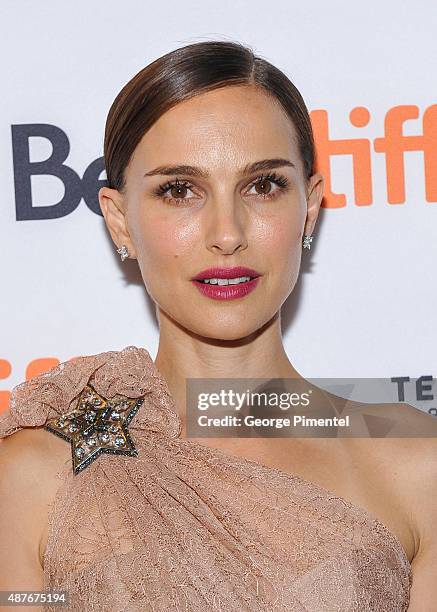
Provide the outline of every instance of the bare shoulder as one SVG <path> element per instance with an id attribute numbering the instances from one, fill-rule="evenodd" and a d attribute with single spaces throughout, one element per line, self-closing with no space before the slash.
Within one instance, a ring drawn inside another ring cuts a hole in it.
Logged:
<path id="1" fill-rule="evenodd" d="M 55 496 L 60 482 L 57 476 L 66 461 L 71 461 L 69 445 L 41 427 L 29 427 L 18 431 L 0 441 L 0 529 L 2 545 L 1 549 L 0 570 L 2 586 L 6 589 L 17 587 L 22 588 L 19 584 L 14 584 L 15 579 L 19 581 L 21 576 L 31 588 L 37 588 L 33 583 L 41 568 L 42 558 L 42 546 L 46 533 L 49 507 Z"/>
<path id="2" fill-rule="evenodd" d="M 385 467 L 390 477 L 397 476 L 396 485 L 409 492 L 416 499 L 420 492 L 424 493 L 437 485 L 437 418 L 406 403 L 388 403 L 373 405 L 362 405 L 362 409 L 366 416 L 376 417 L 375 428 L 372 432 L 372 421 L 368 421 L 370 437 L 362 437 L 350 440 L 351 447 L 359 447 L 362 452 L 366 449 L 373 451 L 367 455 L 369 460 L 374 459 L 373 467 Z"/>
<path id="3" fill-rule="evenodd" d="M 374 454 L 382 467 L 384 466 L 391 475 L 397 475 L 396 486 L 402 487 L 402 491 L 407 492 L 412 505 L 422 492 L 424 497 L 421 501 L 421 508 L 432 502 L 427 496 L 427 492 L 437 484 L 437 418 L 406 403 L 388 403 L 372 406 L 366 409 L 366 414 L 374 416 L 378 419 L 375 432 L 380 436 L 371 438 Z M 415 511 L 420 510 L 416 503 Z M 386 427 L 386 435 L 384 435 L 384 427 Z"/>
<path id="4" fill-rule="evenodd" d="M 60 439 L 41 427 L 31 427 L 20 430 L 0 441 L 0 481 L 2 505 L 18 505 L 21 497 L 35 502 L 49 499 L 57 479 L 57 474 L 66 461 L 71 461 L 70 446 Z"/>
<path id="5" fill-rule="evenodd" d="M 435 568 L 437 564 L 437 533 L 435 529 L 437 522 L 437 418 L 406 404 L 388 406 L 382 409 L 390 416 L 399 420 L 402 437 L 382 439 L 381 454 L 384 461 L 396 466 L 399 476 L 399 497 L 409 522 L 414 539 L 414 554 L 411 562 L 413 577 L 408 611 L 433 610 L 437 596 L 437 584 L 435 580 Z M 405 427 L 409 427 L 409 437 L 406 436 Z"/>
<path id="6" fill-rule="evenodd" d="M 415 512 L 422 514 L 424 518 L 436 505 L 436 498 L 431 495 L 432 491 L 437 492 L 437 418 L 406 403 L 377 405 L 372 413 L 393 424 L 386 437 L 376 438 L 373 441 L 374 448 L 380 448 L 378 455 L 381 462 L 388 466 L 392 466 L 399 474 L 403 490 L 408 492 L 411 505 Z"/>
<path id="7" fill-rule="evenodd" d="M 69 445 L 42 427 L 29 427 L 22 429 L 0 441 L 0 461 L 2 481 L 9 481 L 14 483 L 16 488 L 30 480 L 30 478 L 36 475 L 48 477 L 56 471 L 70 456 Z"/>
<path id="8" fill-rule="evenodd" d="M 410 561 L 417 557 L 420 550 L 435 543 L 428 544 L 432 538 L 430 529 L 432 521 L 436 521 L 437 498 L 437 418 L 406 403 L 393 403 L 375 404 L 355 403 L 350 411 L 351 419 L 357 418 L 357 427 L 350 436 L 341 438 L 342 457 L 349 459 L 349 472 L 354 478 L 352 487 L 364 483 L 365 496 L 363 500 L 399 537 Z"/>
<path id="9" fill-rule="evenodd" d="M 408 438 L 406 439 L 428 437 L 433 438 L 437 437 L 437 417 L 434 416 L 405 402 L 374 404 L 359 402 L 350 402 L 350 408 L 344 412 L 349 413 L 354 432 L 359 430 L 360 423 L 359 418 L 366 426 L 367 432 L 371 437 L 375 437 Z M 364 428 L 361 433 L 364 434 Z"/>

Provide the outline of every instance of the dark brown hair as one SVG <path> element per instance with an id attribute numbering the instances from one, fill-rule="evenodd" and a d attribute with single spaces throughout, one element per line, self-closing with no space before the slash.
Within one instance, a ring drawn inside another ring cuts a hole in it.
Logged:
<path id="1" fill-rule="evenodd" d="M 217 41 L 207 41 L 190 44 L 167 53 L 141 70 L 122 88 L 110 108 L 106 122 L 104 144 L 104 156 L 108 187 L 124 192 L 125 186 L 124 172 L 136 147 L 143 136 L 164 113 L 179 103 L 196 95 L 226 86 L 237 85 L 254 85 L 262 88 L 277 99 L 293 123 L 297 134 L 298 143 L 306 180 L 313 174 L 314 158 L 314 139 L 308 110 L 299 91 L 283 72 L 264 59 L 255 55 L 251 49 L 237 42 Z"/>

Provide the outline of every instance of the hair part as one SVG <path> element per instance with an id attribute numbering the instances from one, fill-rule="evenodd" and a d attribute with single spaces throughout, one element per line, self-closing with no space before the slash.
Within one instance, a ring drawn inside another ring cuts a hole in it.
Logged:
<path id="1" fill-rule="evenodd" d="M 135 149 L 144 135 L 163 114 L 179 103 L 200 94 L 226 86 L 239 85 L 258 86 L 277 100 L 293 123 L 297 136 L 297 142 L 303 165 L 306 180 L 313 174 L 315 154 L 314 136 L 308 110 L 298 89 L 283 72 L 266 60 L 255 55 L 251 49 L 238 42 L 216 41 L 207 41 L 190 44 L 172 51 L 155 60 L 135 75 L 121 90 L 110 107 L 106 122 L 104 141 L 104 157 L 108 186 L 123 193 L 126 187 L 125 172 Z"/>

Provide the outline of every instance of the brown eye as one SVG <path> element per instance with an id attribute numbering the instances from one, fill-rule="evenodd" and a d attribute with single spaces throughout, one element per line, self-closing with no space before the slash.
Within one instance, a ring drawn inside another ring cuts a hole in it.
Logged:
<path id="1" fill-rule="evenodd" d="M 176 179 L 176 181 L 169 182 L 163 185 L 159 185 L 153 192 L 156 196 L 166 203 L 179 206 L 187 204 L 196 199 L 193 197 L 186 197 L 188 192 L 192 192 L 192 185 L 187 182 L 182 182 Z"/>
<path id="2" fill-rule="evenodd" d="M 259 195 L 264 200 L 272 200 L 288 190 L 289 180 L 285 177 L 277 174 L 273 172 L 266 175 L 259 176 L 256 181 L 251 184 L 250 189 L 247 193 L 247 195 Z M 255 187 L 256 193 L 250 193 Z M 273 183 L 277 188 L 273 190 L 272 185 Z"/>
<path id="3" fill-rule="evenodd" d="M 271 192 L 271 181 L 268 179 L 264 179 L 260 181 L 259 181 L 254 185 L 257 192 L 261 195 L 265 195 Z"/>
<path id="4" fill-rule="evenodd" d="M 186 196 L 187 188 L 185 185 L 181 184 L 177 185 L 173 185 L 170 190 L 170 192 L 171 196 L 175 199 L 183 198 Z"/>

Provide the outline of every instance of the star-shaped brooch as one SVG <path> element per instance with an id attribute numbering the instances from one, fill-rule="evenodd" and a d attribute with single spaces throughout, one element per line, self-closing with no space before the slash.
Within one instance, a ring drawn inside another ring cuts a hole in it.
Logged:
<path id="1" fill-rule="evenodd" d="M 77 474 L 86 467 L 102 453 L 137 456 L 138 452 L 134 445 L 127 428 L 130 422 L 137 412 L 145 399 L 131 399 L 123 396 L 119 399 L 107 399 L 102 396 L 88 383 L 82 391 L 75 409 L 47 421 L 43 428 L 72 443 L 71 444 L 73 467 L 73 473 Z"/>

